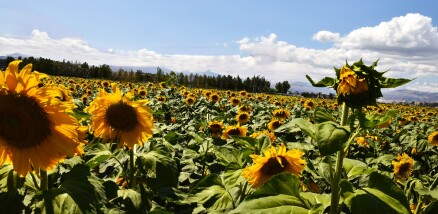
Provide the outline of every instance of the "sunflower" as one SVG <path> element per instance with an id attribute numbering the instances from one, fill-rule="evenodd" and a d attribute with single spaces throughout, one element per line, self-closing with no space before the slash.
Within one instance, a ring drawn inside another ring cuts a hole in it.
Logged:
<path id="1" fill-rule="evenodd" d="M 316 103 L 314 102 L 310 99 L 308 100 L 306 100 L 304 104 L 304 108 L 309 109 L 307 110 L 312 110 L 315 106 L 316 108 Z"/>
<path id="2" fill-rule="evenodd" d="M 290 117 L 291 114 L 290 113 L 287 109 L 279 108 L 281 109 L 277 109 L 273 111 L 273 113 L 274 117 L 282 119 L 286 119 Z"/>
<path id="3" fill-rule="evenodd" d="M 95 99 L 85 110 L 92 115 L 92 120 L 91 124 L 96 136 L 101 136 L 104 141 L 114 140 L 118 142 L 118 147 L 125 145 L 132 150 L 135 144 L 139 144 L 140 146 L 149 138 L 153 135 L 153 117 L 151 114 L 151 109 L 145 105 L 149 102 L 145 100 L 130 101 L 129 96 L 122 96 L 120 89 L 113 85 L 112 88 L 113 93 L 108 93 L 103 90 L 99 90 L 98 96 Z"/>
<path id="4" fill-rule="evenodd" d="M 284 172 L 288 172 L 297 175 L 301 174 L 305 167 L 306 161 L 301 158 L 305 154 L 298 150 L 291 150 L 286 152 L 286 148 L 284 144 L 282 144 L 277 151 L 273 145 L 268 149 L 264 150 L 264 157 L 257 155 L 250 155 L 250 156 L 255 164 L 246 168 L 242 172 L 242 176 L 248 179 L 248 181 L 252 186 L 254 188 L 260 187 L 273 176 L 280 173 Z"/>
<path id="5" fill-rule="evenodd" d="M 223 127 L 223 123 L 221 120 L 220 122 L 216 121 L 211 121 L 208 126 L 208 129 L 210 132 L 214 137 L 218 137 L 222 132 Z"/>
<path id="6" fill-rule="evenodd" d="M 85 104 L 87 103 L 89 99 L 87 95 L 85 94 L 81 97 L 81 101 Z"/>
<path id="7" fill-rule="evenodd" d="M 272 119 L 274 120 L 270 120 L 272 121 L 268 123 L 268 129 L 272 131 L 273 131 L 279 127 L 284 124 L 284 122 L 277 119 Z"/>
<path id="8" fill-rule="evenodd" d="M 166 88 L 167 84 L 164 82 L 160 82 L 159 84 L 160 88 Z"/>
<path id="9" fill-rule="evenodd" d="M 438 146 L 438 131 L 436 131 L 432 132 L 428 137 L 428 140 L 431 145 Z"/>
<path id="10" fill-rule="evenodd" d="M 408 178 L 411 174 L 413 170 L 413 159 L 409 157 L 406 153 L 401 154 L 403 155 L 398 155 L 396 159 L 392 161 L 392 164 L 394 168 L 394 175 L 396 179 L 400 180 L 404 180 Z"/>
<path id="11" fill-rule="evenodd" d="M 107 88 L 110 86 L 110 82 L 106 80 L 105 80 L 101 82 L 102 87 Z"/>
<path id="12" fill-rule="evenodd" d="M 240 112 L 251 112 L 252 111 L 252 107 L 248 105 L 243 105 L 239 107 L 238 110 Z"/>
<path id="13" fill-rule="evenodd" d="M 143 98 L 145 97 L 147 93 L 145 89 L 144 88 L 140 88 L 138 91 L 138 95 Z"/>
<path id="14" fill-rule="evenodd" d="M 276 138 L 275 134 L 271 132 L 270 132 L 267 130 L 262 130 L 264 131 L 256 132 L 254 133 L 249 136 L 255 139 L 256 139 L 261 135 L 265 135 L 269 137 L 271 141 L 271 143 L 275 142 Z"/>
<path id="15" fill-rule="evenodd" d="M 18 66 L 21 60 L 17 60 L 9 63 L 4 75 L 0 70 L 0 166 L 5 163 L 12 163 L 15 171 L 23 177 L 33 169 L 40 169 L 46 171 L 52 169 L 58 162 L 63 160 L 68 156 L 73 156 L 82 152 L 81 135 L 78 121 L 73 117 L 64 113 L 72 111 L 71 107 L 75 105 L 56 98 L 60 92 L 53 87 L 46 87 L 38 88 L 38 81 L 48 76 L 37 72 L 32 72 L 32 64 L 28 64 L 19 73 Z"/>
<path id="16" fill-rule="evenodd" d="M 157 100 L 161 102 L 166 102 L 167 99 L 166 96 L 159 96 L 158 95 Z"/>
<path id="17" fill-rule="evenodd" d="M 211 103 L 215 103 L 219 101 L 221 98 L 217 93 L 214 93 L 210 95 L 209 99 Z"/>
<path id="18" fill-rule="evenodd" d="M 190 97 L 190 96 L 186 98 L 185 101 L 188 105 L 193 105 L 195 103 L 196 99 L 192 97 Z"/>
<path id="19" fill-rule="evenodd" d="M 367 147 L 365 148 L 369 147 L 369 144 L 364 137 L 357 137 L 356 139 L 356 143 L 361 147 Z"/>
<path id="20" fill-rule="evenodd" d="M 238 98 L 232 97 L 230 100 L 230 102 L 232 106 L 236 106 L 240 104 L 241 102 L 242 101 Z"/>
<path id="21" fill-rule="evenodd" d="M 368 86 L 367 80 L 356 75 L 356 73 L 348 67 L 347 66 L 343 66 L 340 71 L 340 79 L 341 81 L 338 86 L 337 90 L 337 94 L 346 96 L 344 95 L 362 94 L 367 92 L 369 87 Z"/>
<path id="22" fill-rule="evenodd" d="M 230 139 L 230 135 L 236 136 L 240 136 L 245 137 L 247 132 L 248 127 L 242 127 L 238 124 L 239 125 L 231 126 L 231 125 L 226 127 L 226 128 L 223 132 L 221 138 L 224 139 Z"/>
<path id="23" fill-rule="evenodd" d="M 238 114 L 237 114 L 235 118 L 238 123 L 243 124 L 247 123 L 250 119 L 250 114 L 246 112 L 242 112 Z"/>

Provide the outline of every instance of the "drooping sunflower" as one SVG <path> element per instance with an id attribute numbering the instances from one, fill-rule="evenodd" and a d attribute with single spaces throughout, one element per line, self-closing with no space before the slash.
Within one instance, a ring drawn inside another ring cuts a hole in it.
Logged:
<path id="1" fill-rule="evenodd" d="M 281 119 L 285 119 L 289 118 L 291 114 L 290 113 L 287 109 L 279 108 L 281 109 L 277 109 L 273 111 L 274 118 L 275 117 Z"/>
<path id="2" fill-rule="evenodd" d="M 392 164 L 394 168 L 394 175 L 396 179 L 401 180 L 406 180 L 411 174 L 413 170 L 413 163 L 414 163 L 413 159 L 409 157 L 406 153 L 401 154 L 403 155 L 398 155 L 396 159 L 392 161 Z"/>
<path id="3" fill-rule="evenodd" d="M 346 66 L 343 66 L 340 71 L 340 82 L 337 89 L 337 94 L 339 95 L 341 94 L 345 96 L 346 95 L 363 94 L 367 92 L 369 87 L 366 79 L 362 77 L 359 77 L 353 70 Z"/>
<path id="4" fill-rule="evenodd" d="M 213 136 L 214 137 L 219 137 L 217 136 L 221 135 L 223 127 L 223 121 L 211 121 L 210 123 L 209 121 L 208 129 Z"/>
<path id="5" fill-rule="evenodd" d="M 428 137 L 428 140 L 431 145 L 438 146 L 438 131 L 436 131 L 432 132 Z"/>
<path id="6" fill-rule="evenodd" d="M 238 123 L 243 124 L 247 123 L 250 119 L 251 116 L 250 115 L 248 112 L 242 112 L 238 114 L 237 114 L 235 118 Z"/>
<path id="7" fill-rule="evenodd" d="M 238 125 L 233 126 L 231 125 L 226 127 L 226 128 L 223 132 L 221 138 L 224 139 L 230 139 L 230 135 L 236 136 L 240 136 L 245 137 L 247 132 L 248 127 L 242 126 L 241 127 L 239 123 Z"/>
<path id="8" fill-rule="evenodd" d="M 286 148 L 284 144 L 282 144 L 277 151 L 273 145 L 268 149 L 263 150 L 264 156 L 254 155 L 250 155 L 250 156 L 255 164 L 251 166 L 245 168 L 242 172 L 242 176 L 248 179 L 248 181 L 252 186 L 254 188 L 260 187 L 273 176 L 280 173 L 284 172 L 288 172 L 296 175 L 300 175 L 304 169 L 307 162 L 301 158 L 305 154 L 298 150 L 292 150 L 286 151 Z"/>
<path id="9" fill-rule="evenodd" d="M 153 117 L 151 113 L 151 109 L 147 106 L 148 100 L 143 100 L 131 101 L 129 96 L 123 96 L 120 90 L 114 84 L 112 87 L 112 93 L 108 93 L 103 90 L 99 90 L 98 96 L 95 99 L 85 110 L 92 115 L 92 120 L 91 124 L 94 131 L 95 136 L 102 137 L 104 141 L 114 141 L 118 142 L 118 147 L 125 145 L 132 150 L 135 144 L 142 146 L 145 141 L 153 135 Z"/>
<path id="10" fill-rule="evenodd" d="M 0 70 L 0 166 L 4 163 L 12 163 L 15 171 L 21 176 L 24 176 L 33 169 L 41 169 L 45 171 L 52 169 L 59 162 L 67 157 L 82 153 L 82 136 L 78 121 L 73 117 L 65 113 L 71 112 L 74 105 L 56 98 L 61 93 L 53 87 L 44 87 L 38 88 L 38 81 L 48 76 L 37 72 L 32 72 L 32 64 L 27 64 L 19 73 L 18 66 L 21 60 L 17 60 L 9 63 L 4 75 Z"/>

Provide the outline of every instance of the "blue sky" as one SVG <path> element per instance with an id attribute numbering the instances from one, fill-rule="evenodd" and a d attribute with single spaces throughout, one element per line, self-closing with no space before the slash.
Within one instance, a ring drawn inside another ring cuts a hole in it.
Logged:
<path id="1" fill-rule="evenodd" d="M 0 5 L 0 56 L 18 52 L 29 55 L 71 60 L 87 61 L 92 64 L 104 64 L 147 66 L 161 66 L 177 71 L 200 71 L 211 70 L 218 73 L 244 76 L 263 75 L 273 81 L 288 79 L 292 81 L 305 81 L 304 74 L 313 74 L 317 78 L 331 74 L 333 66 L 340 67 L 346 60 L 355 61 L 362 57 L 367 63 L 379 59 L 383 70 L 391 69 L 390 74 L 397 77 L 417 78 L 410 89 L 425 90 L 438 90 L 438 35 L 436 27 L 438 22 L 438 2 L 427 0 L 348 1 L 344 0 L 282 1 L 227 0 L 221 1 L 190 0 L 186 1 L 82 1 L 42 1 L 34 2 L 20 1 L 2 1 Z"/>

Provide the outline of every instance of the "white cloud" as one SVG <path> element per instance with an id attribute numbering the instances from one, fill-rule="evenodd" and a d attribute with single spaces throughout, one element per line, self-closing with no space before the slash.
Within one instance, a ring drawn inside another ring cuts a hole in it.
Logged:
<path id="1" fill-rule="evenodd" d="M 365 49 L 391 53 L 413 55 L 429 55 L 438 53 L 438 34 L 437 27 L 432 26 L 432 18 L 418 14 L 410 13 L 404 16 L 396 17 L 387 22 L 383 22 L 376 26 L 372 27 L 364 27 L 354 30 L 344 37 L 341 38 L 336 45 L 335 47 L 351 49 Z"/>
<path id="2" fill-rule="evenodd" d="M 397 78 L 420 78 L 428 84 L 417 84 L 418 80 L 408 84 L 406 88 L 431 91 L 438 91 L 438 55 L 433 53 L 438 53 L 438 44 L 437 28 L 433 26 L 430 18 L 417 14 L 408 14 L 405 16 L 397 17 L 387 22 L 382 22 L 376 26 L 356 29 L 342 37 L 335 33 L 327 31 L 320 31 L 313 36 L 316 41 L 332 41 L 336 43 L 329 49 L 314 49 L 301 47 L 279 40 L 276 34 L 272 34 L 252 39 L 246 38 L 237 41 L 241 53 L 233 55 L 166 55 L 145 48 L 138 50 L 117 50 L 110 48 L 103 50 L 96 49 L 82 39 L 72 38 L 53 39 L 45 32 L 34 30 L 30 37 L 0 36 L 0 56 L 18 52 L 27 55 L 46 57 L 59 60 L 77 60 L 96 65 L 100 64 L 163 67 L 178 71 L 187 70 L 197 72 L 209 70 L 222 74 L 249 77 L 256 75 L 261 75 L 274 82 L 287 80 L 296 81 L 307 81 L 304 75 L 308 74 L 317 80 L 325 76 L 334 76 L 333 67 L 341 67 L 346 61 L 352 62 L 363 58 L 366 64 L 370 64 L 379 58 L 378 71 L 390 70 L 386 76 Z"/>
<path id="3" fill-rule="evenodd" d="M 328 31 L 322 30 L 324 31 L 320 31 L 313 35 L 312 39 L 317 41 L 324 42 L 335 42 L 339 40 L 340 36 L 340 34 L 339 33 L 335 33 Z"/>

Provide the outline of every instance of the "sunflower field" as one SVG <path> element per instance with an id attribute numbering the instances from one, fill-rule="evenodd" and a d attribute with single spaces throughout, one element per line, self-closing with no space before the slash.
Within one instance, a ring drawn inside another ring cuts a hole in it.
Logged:
<path id="1" fill-rule="evenodd" d="M 411 80 L 387 78 L 375 70 L 377 62 L 368 67 L 361 61 L 335 69 L 336 77 L 327 77 L 317 82 L 306 76 L 315 87 L 333 87 L 338 95 L 336 100 L 219 90 L 191 88 L 175 85 L 170 81 L 159 83 L 139 83 L 51 76 L 32 70 L 31 63 L 21 68 L 18 60 L 10 63 L 6 70 L 0 73 L 0 213 L 334 213 L 438 213 L 438 108 L 377 103 L 377 98 L 382 97 L 380 88 L 393 88 L 407 83 Z"/>

